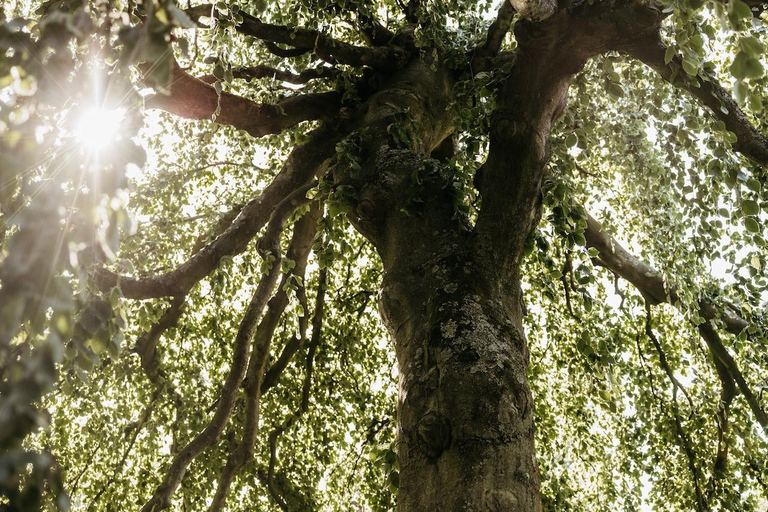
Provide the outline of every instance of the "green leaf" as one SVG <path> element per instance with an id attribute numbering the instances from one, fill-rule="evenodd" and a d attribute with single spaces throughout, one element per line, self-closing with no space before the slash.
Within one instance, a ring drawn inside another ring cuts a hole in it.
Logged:
<path id="1" fill-rule="evenodd" d="M 743 51 L 739 51 L 730 68 L 732 74 L 736 79 L 757 78 L 763 76 L 764 70 L 759 60 L 749 55 Z"/>
<path id="2" fill-rule="evenodd" d="M 748 36 L 740 39 L 739 44 L 740 48 L 749 56 L 757 58 L 761 57 L 764 53 L 765 49 L 763 45 L 758 39 L 753 36 Z"/>
<path id="3" fill-rule="evenodd" d="M 616 98 L 620 98 L 624 96 L 624 92 L 623 88 L 619 85 L 613 82 L 609 82 L 607 86 L 608 93 L 612 96 Z"/>
<path id="4" fill-rule="evenodd" d="M 668 46 L 666 49 L 664 59 L 665 64 L 669 64 L 673 59 L 677 53 L 675 47 L 673 46 Z"/>
<path id="5" fill-rule="evenodd" d="M 732 24 L 737 25 L 740 20 L 748 20 L 752 18 L 752 12 L 748 5 L 741 0 L 731 0 L 728 6 L 729 14 L 729 18 Z"/>
<path id="6" fill-rule="evenodd" d="M 747 85 L 740 79 L 736 81 L 734 88 L 734 97 L 739 104 L 744 104 L 745 101 L 749 94 L 749 89 Z"/>
<path id="7" fill-rule="evenodd" d="M 746 183 L 746 186 L 751 190 L 755 192 L 759 192 L 761 188 L 761 184 L 760 181 L 754 178 L 749 178 Z"/>
<path id="8" fill-rule="evenodd" d="M 692 76 L 696 76 L 698 73 L 700 62 L 699 57 L 693 52 L 689 50 L 686 50 L 683 57 L 682 64 L 684 70 L 688 75 Z"/>
<path id="9" fill-rule="evenodd" d="M 745 215 L 755 215 L 759 214 L 760 210 L 759 204 L 755 201 L 746 199 L 748 200 L 743 200 L 741 206 L 742 210 Z"/>

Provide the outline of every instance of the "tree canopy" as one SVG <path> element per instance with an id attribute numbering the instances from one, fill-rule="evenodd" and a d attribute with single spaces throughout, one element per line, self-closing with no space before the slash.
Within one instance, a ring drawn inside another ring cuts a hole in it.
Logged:
<path id="1" fill-rule="evenodd" d="M 0 413 L 0 510 L 395 510 L 403 458 L 396 432 L 410 369 L 402 375 L 391 340 L 411 312 L 381 290 L 384 275 L 395 276 L 393 245 L 420 247 L 428 241 L 380 226 L 382 197 L 405 222 L 428 222 L 438 206 L 463 230 L 491 240 L 490 263 L 521 283 L 541 499 L 544 510 L 765 510 L 768 505 L 768 95 L 768 5 L 758 0 L 503 0 L 248 0 L 210 4 L 164 0 L 101 0 L 26 2 L 6 0 L 0 13 Z M 426 458 L 435 461 L 458 434 L 439 418 L 426 426 Z M 379 153 L 378 169 L 405 169 L 399 182 L 383 171 L 370 178 L 368 167 L 383 139 L 399 152 Z M 445 317 L 440 332 L 450 339 L 461 322 Z M 537 176 L 503 156 L 505 145 L 517 161 L 542 168 Z M 525 123 L 537 115 L 543 120 L 528 133 Z M 497 496 L 496 510 L 514 509 Z"/>

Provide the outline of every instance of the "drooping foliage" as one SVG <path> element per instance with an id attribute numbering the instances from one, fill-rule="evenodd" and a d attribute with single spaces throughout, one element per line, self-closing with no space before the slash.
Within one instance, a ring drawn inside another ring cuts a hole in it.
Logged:
<path id="1" fill-rule="evenodd" d="M 453 133 L 411 182 L 408 213 L 417 216 L 429 172 L 451 175 L 455 213 L 473 223 L 483 203 L 476 189 L 488 151 L 491 116 L 517 54 L 516 25 L 544 24 L 518 2 L 327 0 L 263 0 L 210 4 L 105 1 L 6 2 L 0 14 L 0 446 L 0 509 L 151 510 L 171 505 L 180 510 L 257 510 L 393 510 L 399 483 L 395 438 L 398 369 L 376 306 L 383 269 L 375 250 L 350 224 L 349 215 L 365 216 L 352 191 L 339 178 L 360 166 L 359 108 L 413 58 L 450 61 L 455 81 L 448 102 L 454 114 Z M 768 11 L 761 1 L 637 3 L 658 13 L 657 39 L 598 55 L 573 80 L 566 109 L 551 132 L 541 223 L 527 238 L 523 270 L 538 456 L 545 510 L 763 510 L 768 499 L 768 379 L 767 290 L 768 150 Z M 418 149 L 420 125 L 407 106 L 389 104 L 392 144 Z M 635 1 L 562 2 L 562 10 L 623 9 Z M 120 118 L 113 131 L 108 116 Z"/>

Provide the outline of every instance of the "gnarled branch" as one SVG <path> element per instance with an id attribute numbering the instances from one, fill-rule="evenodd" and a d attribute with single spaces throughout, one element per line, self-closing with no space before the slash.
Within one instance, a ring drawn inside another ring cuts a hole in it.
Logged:
<path id="1" fill-rule="evenodd" d="M 598 263 L 625 279 L 634 285 L 651 305 L 667 302 L 671 304 L 676 304 L 681 301 L 675 288 L 665 281 L 661 274 L 651 267 L 634 256 L 621 246 L 611 235 L 604 231 L 600 223 L 588 213 L 587 218 L 587 227 L 584 233 L 588 247 L 592 247 L 598 250 Z M 718 318 L 723 321 L 728 331 L 737 335 L 749 326 L 748 322 L 739 316 L 729 315 L 722 311 L 706 298 L 701 298 L 699 304 L 701 316 L 707 320 Z"/>
<path id="2" fill-rule="evenodd" d="M 299 85 L 304 84 L 312 80 L 329 78 L 330 79 L 335 78 L 341 74 L 336 68 L 325 66 L 303 70 L 297 74 L 263 65 L 233 69 L 233 77 L 248 80 L 256 78 L 272 78 L 281 81 Z"/>
<path id="3" fill-rule="evenodd" d="M 675 305 L 681 301 L 674 287 L 668 285 L 657 271 L 638 259 L 627 251 L 602 229 L 601 224 L 588 214 L 588 224 L 584 234 L 587 241 L 587 246 L 598 250 L 597 263 L 603 266 L 632 283 L 641 293 L 649 304 L 657 304 L 665 302 Z M 709 322 L 715 319 L 721 319 L 730 333 L 738 334 L 750 325 L 742 318 L 720 312 L 716 306 L 706 298 L 699 299 L 700 315 L 708 321 L 698 326 L 700 332 L 715 360 L 719 361 L 728 371 L 739 387 L 759 423 L 768 431 L 768 416 L 762 409 L 757 399 L 751 390 L 736 362 L 722 343 L 721 339 Z"/>
<path id="4" fill-rule="evenodd" d="M 282 510 L 288 510 L 287 505 L 278 491 L 274 480 L 277 458 L 276 454 L 278 438 L 288 429 L 308 410 L 315 354 L 321 338 L 327 277 L 327 269 L 323 268 L 319 272 L 318 287 L 312 324 L 312 335 L 308 349 L 306 364 L 306 371 L 302 389 L 302 395 L 300 405 L 297 411 L 289 416 L 269 434 L 270 457 L 266 479 L 269 493 Z"/>
<path id="5" fill-rule="evenodd" d="M 226 464 L 219 476 L 217 489 L 209 510 L 213 512 L 222 509 L 232 482 L 238 471 L 252 458 L 254 446 L 259 426 L 262 382 L 275 330 L 289 300 L 285 285 L 296 276 L 303 279 L 306 268 L 307 259 L 312 247 L 317 229 L 317 222 L 322 210 L 317 204 L 295 224 L 293 237 L 285 257 L 296 262 L 292 272 L 284 275 L 280 288 L 268 303 L 267 311 L 255 332 L 253 346 L 244 382 L 245 390 L 245 423 L 241 439 L 228 456 Z M 300 332 L 300 338 L 304 339 L 304 333 Z"/>
<path id="6" fill-rule="evenodd" d="M 510 0 L 503 0 L 502 4 L 499 9 L 496 18 L 489 28 L 487 33 L 485 42 L 477 49 L 476 54 L 482 56 L 492 56 L 498 54 L 504 39 L 510 27 L 514 16 L 515 10 Z"/>
<path id="7" fill-rule="evenodd" d="M 316 79 L 331 78 L 337 77 L 340 73 L 336 68 L 325 66 L 307 69 L 297 74 L 287 71 L 264 65 L 256 65 L 258 66 L 232 68 L 232 76 L 237 79 L 243 79 L 247 81 L 263 78 L 272 78 L 279 81 L 300 85 Z M 199 78 L 206 83 L 212 83 L 216 81 L 216 77 L 212 75 L 207 75 Z"/>
<path id="8" fill-rule="evenodd" d="M 758 399 L 752 391 L 745 379 L 736 362 L 723 344 L 721 339 L 717 332 L 710 323 L 704 323 L 698 326 L 701 335 L 711 352 L 714 359 L 720 363 L 728 371 L 746 400 L 756 418 L 765 431 L 768 432 L 768 415 L 761 407 Z"/>
<path id="9" fill-rule="evenodd" d="M 279 238 L 285 222 L 297 206 L 305 202 L 306 189 L 299 189 L 281 203 L 274 212 L 259 245 L 262 252 L 275 257 L 268 273 L 262 277 L 247 308 L 239 327 L 234 343 L 231 367 L 221 391 L 216 410 L 210 421 L 200 433 L 174 456 L 173 461 L 162 483 L 142 509 L 142 512 L 156 512 L 170 507 L 172 495 L 180 484 L 190 463 L 203 451 L 217 442 L 232 413 L 241 383 L 246 373 L 247 363 L 247 356 L 258 320 L 276 283 L 280 271 L 279 248 Z"/>
<path id="10" fill-rule="evenodd" d="M 324 60 L 355 66 L 368 66 L 385 71 L 394 71 L 401 68 L 408 60 L 409 54 L 404 48 L 393 45 L 374 47 L 362 47 L 339 41 L 320 31 L 265 23 L 255 17 L 240 11 L 244 21 L 236 27 L 237 31 L 245 35 L 267 42 L 288 45 L 295 48 L 307 49 L 311 48 L 314 53 Z M 194 7 L 186 11 L 193 18 L 210 15 L 212 7 L 208 4 Z"/>

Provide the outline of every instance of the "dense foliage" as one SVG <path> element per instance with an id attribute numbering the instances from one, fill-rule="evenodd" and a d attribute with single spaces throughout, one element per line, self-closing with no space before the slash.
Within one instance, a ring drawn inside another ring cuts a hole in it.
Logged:
<path id="1" fill-rule="evenodd" d="M 219 433 L 196 452 L 172 497 L 175 510 L 200 510 L 211 505 L 228 466 L 235 465 L 227 506 L 231 510 L 394 510 L 399 482 L 395 438 L 398 369 L 376 306 L 383 269 L 375 250 L 349 223 L 350 192 L 325 169 L 294 195 L 285 213 L 275 206 L 246 240 L 217 253 L 209 269 L 188 285 L 176 274 L 173 292 L 132 293 L 125 285 L 184 268 L 268 194 L 291 151 L 324 136 L 324 125 L 339 124 L 368 94 L 378 56 L 357 59 L 346 47 L 384 49 L 375 39 L 410 24 L 416 53 L 438 53 L 460 71 L 471 67 L 499 6 L 487 1 L 261 0 L 193 6 L 171 1 L 47 1 L 41 4 L 6 0 L 0 19 L 0 495 L 2 510 L 117 510 L 141 508 L 159 491 L 176 455 L 223 417 Z M 666 55 L 651 67 L 615 51 L 592 58 L 570 88 L 568 106 L 552 132 L 540 225 L 529 235 L 523 269 L 537 445 L 545 510 L 765 510 L 768 505 L 768 292 L 768 160 L 748 148 L 748 136 L 768 133 L 768 11 L 761 2 L 677 0 L 659 2 Z M 456 213 L 473 221 L 483 204 L 473 184 L 488 151 L 490 116 L 517 43 L 511 29 L 491 65 L 460 74 L 453 88 L 456 151 L 431 161 L 452 176 Z M 79 123 L 94 109 L 118 113 L 121 125 L 98 147 L 85 140 Z M 334 166 L 355 171 L 360 143 L 354 132 L 326 138 Z M 243 97 L 251 105 L 276 106 L 277 128 L 241 122 L 233 114 Z M 174 87 L 192 78 L 214 97 L 211 112 L 174 99 Z M 388 128 L 396 144 L 418 145 L 408 108 L 398 109 Z M 618 241 L 631 252 L 647 287 L 633 280 L 605 251 Z M 239 339 L 255 330 L 254 354 L 233 385 Z M 287 37 L 260 35 L 258 24 L 313 29 Z M 743 111 L 737 121 L 754 127 L 738 136 L 730 125 L 737 103 Z M 417 211 L 424 177 L 414 173 L 411 200 Z M 725 94 L 715 106 L 705 96 L 712 82 Z M 244 444 L 254 421 L 257 428 L 252 455 Z M 228 415 L 221 403 L 227 389 L 234 389 Z M 296 107 L 289 99 L 302 95 L 313 101 Z M 396 51 L 380 62 L 398 62 Z"/>

